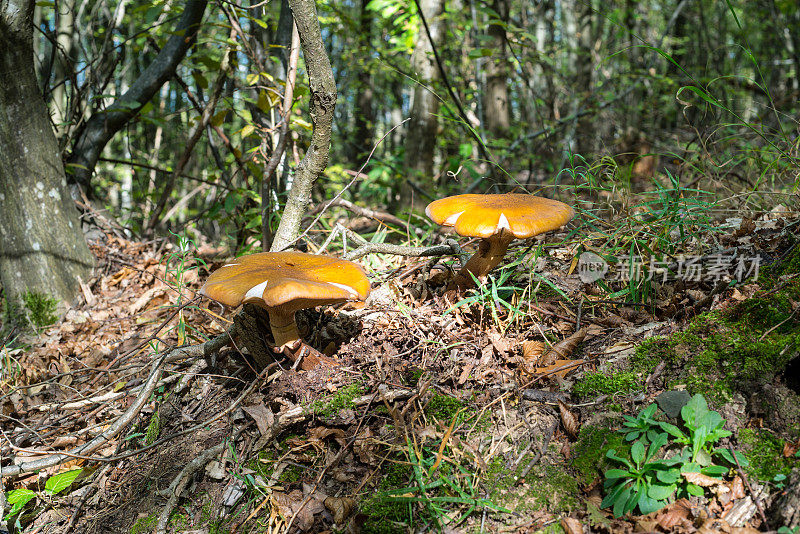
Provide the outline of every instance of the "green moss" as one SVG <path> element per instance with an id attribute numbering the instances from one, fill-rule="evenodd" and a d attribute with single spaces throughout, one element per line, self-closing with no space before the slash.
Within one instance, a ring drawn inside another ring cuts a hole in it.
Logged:
<path id="1" fill-rule="evenodd" d="M 515 484 L 531 461 L 533 453 L 527 453 L 513 470 L 509 465 L 513 460 L 497 456 L 493 458 L 482 478 L 483 482 L 489 493 L 489 500 L 498 505 L 518 513 L 540 510 L 556 513 L 571 511 L 581 506 L 577 497 L 581 492 L 575 477 L 560 463 L 552 464 L 548 458 L 559 456 L 555 445 L 551 445 L 549 454 L 540 459 L 526 475 L 523 482 Z"/>
<path id="2" fill-rule="evenodd" d="M 604 471 L 612 467 L 605 457 L 608 450 L 614 449 L 624 457 L 631 446 L 624 439 L 623 435 L 613 428 L 603 425 L 586 425 L 581 428 L 578 436 L 578 440 L 573 449 L 571 466 L 578 484 L 582 486 L 588 486 L 598 477 L 602 476 Z"/>
<path id="3" fill-rule="evenodd" d="M 287 484 L 291 484 L 299 482 L 303 478 L 303 474 L 307 471 L 306 469 L 296 465 L 292 464 L 288 464 L 281 473 L 278 479 L 281 483 Z"/>
<path id="4" fill-rule="evenodd" d="M 632 370 L 647 374 L 662 361 L 667 364 L 666 376 L 671 376 L 671 383 L 666 385 L 685 384 L 691 393 L 703 393 L 713 400 L 726 401 L 734 391 L 751 392 L 754 387 L 768 383 L 785 370 L 786 366 L 800 348 L 800 316 L 792 314 L 792 302 L 799 298 L 794 294 L 800 290 L 800 281 L 795 281 L 780 290 L 744 301 L 724 312 L 710 312 L 696 317 L 686 331 L 664 338 L 654 338 L 641 343 L 631 360 Z"/>
<path id="5" fill-rule="evenodd" d="M 158 517 L 157 513 L 143 518 L 140 518 L 136 521 L 131 529 L 131 534 L 149 534 L 154 531 L 157 521 Z"/>
<path id="6" fill-rule="evenodd" d="M 783 455 L 784 442 L 767 430 L 749 429 L 740 429 L 738 435 L 738 439 L 742 446 L 742 449 L 750 463 L 746 471 L 764 481 L 770 481 L 778 474 L 788 476 L 792 468 L 800 466 L 800 462 L 796 457 L 786 458 Z"/>
<path id="7" fill-rule="evenodd" d="M 465 406 L 459 399 L 445 395 L 437 394 L 432 396 L 425 409 L 426 414 L 434 416 L 438 421 L 451 421 L 454 416 Z"/>
<path id="8" fill-rule="evenodd" d="M 54 324 L 58 318 L 56 314 L 58 299 L 49 297 L 45 294 L 28 291 L 22 295 L 22 300 L 27 311 L 28 318 L 35 327 L 40 328 Z"/>
<path id="9" fill-rule="evenodd" d="M 357 382 L 342 388 L 332 395 L 314 403 L 314 411 L 319 417 L 329 418 L 336 417 L 342 410 L 354 408 L 352 400 L 365 394 L 361 383 Z"/>
<path id="10" fill-rule="evenodd" d="M 606 375 L 602 373 L 587 373 L 573 386 L 573 392 L 581 398 L 594 397 L 600 395 L 631 394 L 639 389 L 641 381 L 639 377 L 636 373 L 628 371 L 620 371 Z"/>
<path id="11" fill-rule="evenodd" d="M 412 470 L 410 464 L 398 462 L 391 462 L 384 465 L 382 471 L 384 475 L 379 484 L 379 491 L 373 496 L 362 502 L 359 507 L 360 512 L 368 516 L 361 532 L 369 534 L 391 534 L 408 532 L 404 525 L 412 520 L 410 504 L 405 502 L 400 502 L 386 495 L 387 492 L 391 492 L 408 486 Z"/>

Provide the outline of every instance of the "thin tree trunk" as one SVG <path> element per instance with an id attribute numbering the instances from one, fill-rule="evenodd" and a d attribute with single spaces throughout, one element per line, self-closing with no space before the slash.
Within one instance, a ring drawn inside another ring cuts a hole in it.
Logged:
<path id="1" fill-rule="evenodd" d="M 411 119 L 408 125 L 405 144 L 405 168 L 413 180 L 420 177 L 429 180 L 433 177 L 434 161 L 438 123 L 439 100 L 426 86 L 432 86 L 439 79 L 440 74 L 433 55 L 433 47 L 422 25 L 418 33 L 417 42 L 411 60 L 411 65 L 419 83 L 415 85 L 414 89 Z M 420 0 L 419 4 L 423 15 L 428 22 L 433 44 L 438 45 L 444 32 L 440 18 L 444 8 L 444 0 Z M 411 208 L 412 189 L 407 181 L 401 185 L 399 203 L 405 207 Z"/>
<path id="2" fill-rule="evenodd" d="M 375 115 L 370 67 L 362 68 L 354 83 L 356 95 L 355 100 L 356 106 L 354 112 L 354 129 L 352 138 L 349 144 L 350 151 L 349 160 L 359 166 L 369 153 L 375 134 Z M 367 7 L 369 0 L 361 0 L 359 19 L 359 33 L 358 37 L 359 55 L 363 57 L 369 57 L 370 52 L 372 28 L 372 17 L 371 12 Z"/>
<path id="3" fill-rule="evenodd" d="M 312 138 L 303 159 L 297 168 L 278 228 L 273 239 L 271 251 L 280 251 L 292 246 L 298 235 L 301 221 L 310 200 L 311 191 L 314 183 L 327 166 L 330 148 L 333 117 L 337 96 L 336 86 L 330 62 L 323 43 L 314 0 L 289 0 L 300 37 L 303 54 L 309 78 L 310 95 L 310 114 L 313 126 Z"/>
<path id="4" fill-rule="evenodd" d="M 488 34 L 491 40 L 491 46 L 493 53 L 486 66 L 486 98 L 485 103 L 486 109 L 485 114 L 487 130 L 494 136 L 502 138 L 506 136 L 510 127 L 509 100 L 507 81 L 509 70 L 506 47 L 505 28 L 500 24 L 494 23 L 489 25 Z M 495 0 L 493 6 L 494 11 L 501 17 L 498 22 L 507 23 L 509 10 L 508 0 Z"/>
<path id="5" fill-rule="evenodd" d="M 83 236 L 76 209 L 67 192 L 65 175 L 46 105 L 38 87 L 33 62 L 33 0 L 25 0 L 21 2 L 0 0 L 0 148 L 0 270 L 0 279 L 6 296 L 14 300 L 28 290 L 70 301 L 79 289 L 79 277 L 85 280 L 90 276 L 93 260 Z"/>

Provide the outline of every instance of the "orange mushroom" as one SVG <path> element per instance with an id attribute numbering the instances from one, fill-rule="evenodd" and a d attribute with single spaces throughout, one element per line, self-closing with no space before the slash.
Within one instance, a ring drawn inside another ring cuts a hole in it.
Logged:
<path id="1" fill-rule="evenodd" d="M 355 263 L 328 256 L 321 256 L 297 252 L 268 252 L 239 257 L 212 273 L 199 293 L 230 308 L 249 303 L 265 309 L 268 313 L 275 344 L 281 351 L 289 354 L 292 359 L 296 359 L 295 350 L 300 342 L 300 338 L 295 320 L 295 311 L 318 306 L 356 300 L 364 301 L 370 292 L 370 284 L 362 268 Z M 304 361 L 303 369 L 313 367 L 313 361 L 307 366 Z"/>
<path id="2" fill-rule="evenodd" d="M 464 194 L 436 200 L 427 206 L 426 215 L 439 225 L 450 226 L 461 236 L 482 238 L 477 251 L 467 262 L 449 285 L 447 289 L 465 289 L 474 286 L 473 277 L 481 280 L 500 263 L 510 242 L 515 239 L 525 239 L 561 227 L 573 218 L 574 212 L 570 206 L 561 202 L 528 194 Z"/>

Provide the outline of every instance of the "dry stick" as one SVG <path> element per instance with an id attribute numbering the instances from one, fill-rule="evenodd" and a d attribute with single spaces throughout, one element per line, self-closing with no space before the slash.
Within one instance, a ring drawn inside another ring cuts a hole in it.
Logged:
<path id="1" fill-rule="evenodd" d="M 158 385 L 162 372 L 162 365 L 170 358 L 182 355 L 190 356 L 195 355 L 205 355 L 222 347 L 229 341 L 229 335 L 225 333 L 200 345 L 184 346 L 173 349 L 164 353 L 153 363 L 150 375 L 129 408 L 101 434 L 89 442 L 66 452 L 56 454 L 28 462 L 18 462 L 14 459 L 14 465 L 4 467 L 4 476 L 16 476 L 23 473 L 36 471 L 57 465 L 72 458 L 80 458 L 101 461 L 111 461 L 137 454 L 150 447 L 127 454 L 109 457 L 94 457 L 89 455 L 111 440 L 129 424 L 133 421 Z M 153 445 L 158 444 L 165 440 L 157 440 Z"/>
<path id="2" fill-rule="evenodd" d="M 223 438 L 221 442 L 216 445 L 205 450 L 188 463 L 173 480 L 168 489 L 166 490 L 170 496 L 167 502 L 163 507 L 154 530 L 154 534 L 162 534 L 166 533 L 167 526 L 171 515 L 177 505 L 180 496 L 194 473 L 204 468 L 212 459 L 223 451 L 229 442 L 228 439 Z M 236 429 L 230 438 L 230 442 L 235 442 L 243 431 L 249 424 L 249 423 Z"/>
<path id="3" fill-rule="evenodd" d="M 327 209 L 336 202 L 338 202 L 341 197 L 357 180 L 363 176 L 362 172 L 369 162 L 377 148 L 390 133 L 411 119 L 407 118 L 393 127 L 384 134 L 378 142 L 374 145 L 367 158 L 355 175 L 351 181 L 346 184 L 344 188 L 340 191 L 322 208 L 317 216 L 302 234 L 287 244 L 286 248 L 291 247 L 307 235 L 310 230 L 317 224 Z"/>
<path id="4" fill-rule="evenodd" d="M 731 451 L 733 457 L 737 467 L 737 471 L 740 477 L 744 482 L 747 487 L 749 492 L 762 520 L 764 527 L 769 530 L 768 522 L 758 496 L 753 490 L 748 479 L 742 469 L 735 452 Z"/>
<path id="5" fill-rule="evenodd" d="M 463 261 L 464 252 L 455 240 L 447 239 L 446 244 L 427 247 L 419 247 L 381 243 L 373 243 L 366 241 L 363 237 L 342 225 L 337 223 L 332 233 L 319 249 L 318 254 L 325 250 L 331 241 L 340 233 L 350 238 L 358 243 L 359 247 L 348 253 L 343 254 L 343 258 L 351 261 L 359 258 L 369 253 L 382 253 L 412 257 L 440 256 L 450 254 L 457 256 Z"/>
<path id="6" fill-rule="evenodd" d="M 312 210 L 309 211 L 309 216 L 315 215 L 323 209 L 334 207 L 340 207 L 344 208 L 358 216 L 365 217 L 376 220 L 383 223 L 392 224 L 401 227 L 406 227 L 411 226 L 409 223 L 385 211 L 375 210 L 359 206 L 345 199 L 339 199 L 325 203 L 321 203 Z M 360 177 L 364 177 L 363 173 Z"/>
<path id="7" fill-rule="evenodd" d="M 550 441 L 554 433 L 558 426 L 558 420 L 551 427 L 546 435 L 542 445 L 537 455 L 532 458 L 531 460 L 514 480 L 512 487 L 516 485 L 521 480 L 526 477 L 532 468 L 541 458 L 547 449 Z"/>
<path id="8" fill-rule="evenodd" d="M 154 362 L 148 379 L 141 391 L 129 408 L 104 432 L 94 439 L 65 453 L 56 454 L 28 462 L 17 463 L 17 459 L 14 459 L 14 465 L 7 466 L 4 470 L 4 476 L 15 476 L 23 473 L 32 472 L 57 465 L 77 456 L 87 456 L 111 440 L 129 424 L 133 421 L 149 398 L 158 383 L 162 373 L 161 367 L 169 353 L 165 353 Z"/>
<path id="9" fill-rule="evenodd" d="M 271 213 L 271 196 L 270 185 L 272 177 L 285 152 L 288 134 L 290 117 L 294 96 L 294 88 L 296 81 L 297 65 L 300 47 L 300 39 L 297 26 L 293 21 L 290 54 L 287 69 L 285 88 L 282 109 L 283 119 L 280 126 L 278 141 L 265 168 L 262 179 L 261 194 L 262 236 L 262 250 L 267 251 L 267 245 L 271 238 L 271 229 L 270 225 Z"/>

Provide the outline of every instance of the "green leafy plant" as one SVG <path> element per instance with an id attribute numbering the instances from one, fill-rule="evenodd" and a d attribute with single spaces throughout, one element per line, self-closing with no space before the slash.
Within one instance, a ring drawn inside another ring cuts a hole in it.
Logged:
<path id="1" fill-rule="evenodd" d="M 11 505 L 11 509 L 4 518 L 7 522 L 17 515 L 16 522 L 17 529 L 21 531 L 21 527 L 18 514 L 32 499 L 38 497 L 44 500 L 52 499 L 56 495 L 69 487 L 82 472 L 80 468 L 52 475 L 45 484 L 44 490 L 40 492 L 36 492 L 26 488 L 21 488 L 10 491 L 6 496 L 7 503 Z"/>
<path id="2" fill-rule="evenodd" d="M 717 412 L 709 410 L 704 396 L 697 394 L 682 408 L 683 429 L 675 425 L 654 419 L 657 406 L 652 404 L 645 408 L 635 417 L 626 416 L 626 420 L 619 432 L 625 434 L 625 439 L 633 442 L 630 452 L 630 459 L 619 456 L 613 448 L 605 456 L 623 467 L 606 471 L 604 487 L 607 492 L 601 507 L 611 507 L 616 518 L 633 511 L 638 507 L 641 514 L 648 514 L 665 506 L 676 496 L 693 495 L 702 496 L 705 490 L 681 475 L 688 473 L 698 473 L 718 479 L 729 472 L 731 465 L 748 466 L 746 458 L 739 452 L 724 448 L 717 448 L 714 443 L 732 434 L 723 429 L 725 421 Z M 714 464 L 717 458 L 728 466 Z M 672 452 L 672 457 L 661 459 Z"/>
<path id="3" fill-rule="evenodd" d="M 644 409 L 635 417 L 624 415 L 625 422 L 622 425 L 626 428 L 619 430 L 625 434 L 626 441 L 633 441 L 640 438 L 643 438 L 652 443 L 659 433 L 658 430 L 658 422 L 653 417 L 657 409 L 657 405 L 653 403 Z"/>
<path id="4" fill-rule="evenodd" d="M 646 514 L 658 510 L 667 504 L 677 488 L 677 484 L 680 479 L 680 471 L 675 460 L 656 460 L 656 455 L 669 439 L 667 433 L 659 433 L 646 449 L 643 440 L 636 440 L 630 449 L 631 460 L 618 456 L 613 448 L 607 452 L 607 458 L 623 465 L 625 469 L 611 469 L 607 471 L 604 486 L 608 492 L 600 507 L 612 507 L 615 518 L 630 512 L 638 506 L 641 513 Z"/>

